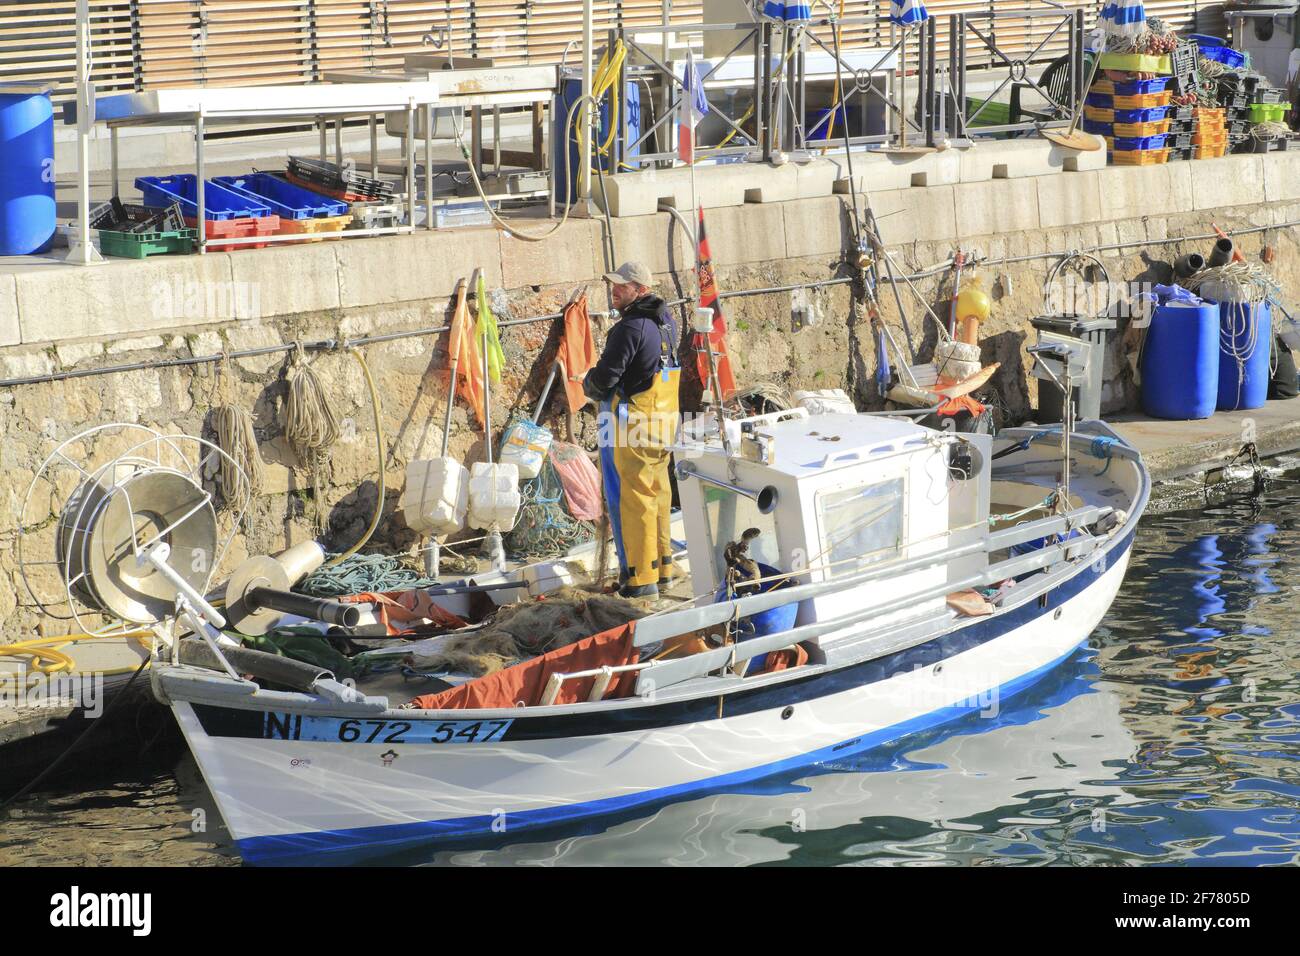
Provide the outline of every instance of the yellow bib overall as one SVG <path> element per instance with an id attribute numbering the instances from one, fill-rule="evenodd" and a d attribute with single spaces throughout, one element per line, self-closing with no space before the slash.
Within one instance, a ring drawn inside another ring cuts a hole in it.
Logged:
<path id="1" fill-rule="evenodd" d="M 664 340 L 661 344 L 661 366 L 648 389 L 629 397 L 617 393 L 602 406 L 604 417 L 600 445 L 604 490 L 621 571 L 628 586 L 640 586 L 657 582 L 671 562 L 672 548 L 670 533 L 671 490 L 669 475 L 670 453 L 667 447 L 675 441 L 680 424 L 679 403 L 680 366 L 674 361 L 671 344 Z"/>

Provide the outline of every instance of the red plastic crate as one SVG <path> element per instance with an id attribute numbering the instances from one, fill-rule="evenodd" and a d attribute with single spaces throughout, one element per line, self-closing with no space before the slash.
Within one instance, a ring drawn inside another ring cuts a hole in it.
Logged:
<path id="1" fill-rule="evenodd" d="M 360 202 L 375 201 L 375 197 L 353 193 L 343 190 L 330 188 L 298 177 L 291 172 L 286 172 L 285 175 L 288 181 L 301 187 L 325 196 L 347 202 Z"/>
<path id="2" fill-rule="evenodd" d="M 218 239 L 270 236 L 280 231 L 281 221 L 279 216 L 270 216 L 253 218 L 247 217 L 218 221 L 210 220 L 206 221 L 205 238 L 209 240 Z M 267 242 L 252 242 L 226 245 L 214 247 L 217 251 L 262 248 L 266 246 Z M 196 225 L 197 218 L 185 217 L 186 224 L 193 229 Z"/>

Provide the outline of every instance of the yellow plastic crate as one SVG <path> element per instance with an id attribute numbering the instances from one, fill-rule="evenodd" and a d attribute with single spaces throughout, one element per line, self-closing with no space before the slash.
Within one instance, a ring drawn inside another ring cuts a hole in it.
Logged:
<path id="1" fill-rule="evenodd" d="M 1108 105 L 1097 103 L 1087 104 L 1085 108 L 1104 112 L 1108 111 L 1151 108 L 1170 105 L 1172 97 L 1172 92 L 1167 90 L 1163 92 L 1127 95 L 1115 95 L 1094 89 L 1089 95 L 1095 95 L 1109 101 Z M 1094 116 L 1090 118 L 1106 121 L 1102 116 Z"/>
<path id="2" fill-rule="evenodd" d="M 1113 123 L 1114 135 L 1118 137 L 1142 137 L 1167 133 L 1171 126 L 1171 120 L 1166 119 L 1141 123 Z"/>
<path id="3" fill-rule="evenodd" d="M 1170 151 L 1169 147 L 1153 150 L 1111 151 L 1109 155 L 1112 163 L 1116 165 L 1155 165 L 1167 163 Z"/>
<path id="4" fill-rule="evenodd" d="M 1169 55 L 1155 55 L 1131 53 L 1103 53 L 1100 57 L 1099 69 L 1119 71 L 1167 75 L 1171 73 L 1171 63 Z"/>
<path id="5" fill-rule="evenodd" d="M 1193 150 L 1193 159 L 1201 159 L 1218 158 L 1226 155 L 1227 146 L 1226 142 L 1215 145 L 1195 146 Z"/>
<path id="6" fill-rule="evenodd" d="M 282 218 L 280 227 L 277 234 L 304 234 L 304 238 L 298 241 L 305 242 L 318 242 L 328 238 L 340 238 L 335 236 L 321 236 L 312 234 L 341 231 L 350 223 L 353 217 L 349 215 L 295 220 Z"/>

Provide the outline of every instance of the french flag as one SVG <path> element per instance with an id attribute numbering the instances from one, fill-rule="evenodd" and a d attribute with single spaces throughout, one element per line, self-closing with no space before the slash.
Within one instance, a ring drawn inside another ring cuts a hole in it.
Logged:
<path id="1" fill-rule="evenodd" d="M 694 129 L 710 108 L 705 94 L 703 85 L 693 59 L 693 54 L 688 53 L 688 61 L 685 68 L 682 83 L 683 88 L 678 105 L 678 157 L 683 163 L 692 164 L 694 159 L 695 135 Z"/>

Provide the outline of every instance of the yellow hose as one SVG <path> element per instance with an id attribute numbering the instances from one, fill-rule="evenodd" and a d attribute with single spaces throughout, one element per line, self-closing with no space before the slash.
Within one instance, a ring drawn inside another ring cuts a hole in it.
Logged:
<path id="1" fill-rule="evenodd" d="M 332 567 L 337 565 L 359 551 L 370 539 L 378 526 L 383 513 L 386 489 L 385 476 L 385 439 L 382 427 L 382 415 L 379 395 L 372 375 L 361 351 L 353 346 L 346 349 L 359 363 L 368 387 L 371 399 L 375 430 L 378 474 L 377 481 L 377 499 L 371 521 L 360 539 L 350 548 L 327 562 L 325 567 Z"/>

